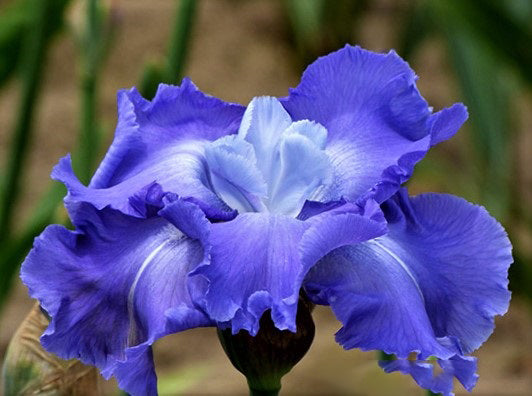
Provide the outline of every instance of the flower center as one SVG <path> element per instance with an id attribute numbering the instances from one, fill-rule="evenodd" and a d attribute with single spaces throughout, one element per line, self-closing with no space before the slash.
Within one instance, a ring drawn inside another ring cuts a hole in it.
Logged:
<path id="1" fill-rule="evenodd" d="M 331 165 L 328 157 L 324 150 L 328 131 L 320 124 L 307 120 L 293 122 L 290 116 L 275 97 L 259 97 L 253 99 L 247 108 L 237 135 L 226 136 L 208 144 L 205 151 L 210 174 L 210 182 L 212 190 L 231 207 L 241 212 L 268 212 L 296 217 L 307 199 L 311 199 L 316 192 L 331 182 Z"/>

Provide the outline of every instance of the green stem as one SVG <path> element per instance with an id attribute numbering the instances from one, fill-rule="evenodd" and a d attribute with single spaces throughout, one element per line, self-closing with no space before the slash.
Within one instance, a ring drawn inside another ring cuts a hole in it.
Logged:
<path id="1" fill-rule="evenodd" d="M 276 390 L 260 390 L 254 389 L 250 387 L 250 396 L 278 396 L 280 391 L 280 388 Z"/>
<path id="2" fill-rule="evenodd" d="M 164 63 L 154 62 L 147 63 L 142 74 L 140 85 L 140 91 L 143 96 L 148 99 L 152 99 L 155 95 L 160 83 L 177 84 L 182 77 L 188 49 L 190 42 L 197 4 L 197 0 L 180 0 L 176 5 L 176 10 L 172 32 L 168 46 L 167 52 L 164 59 Z"/>
<path id="3" fill-rule="evenodd" d="M 96 76 L 90 73 L 83 73 L 81 84 L 81 113 L 78 149 L 78 154 L 75 158 L 75 167 L 80 181 L 87 183 L 92 174 L 98 149 L 96 106 L 97 89 L 96 88 Z"/>
<path id="4" fill-rule="evenodd" d="M 51 13 L 53 9 L 53 0 L 34 0 L 33 5 L 35 21 L 28 33 L 27 42 L 24 48 L 24 60 L 22 72 L 23 85 L 15 127 L 3 186 L 0 213 L 0 241 L 6 239 L 11 231 L 14 213 L 14 206 L 20 191 L 20 183 L 22 178 L 32 133 L 33 119 L 41 81 L 41 76 L 45 65 L 46 51 L 49 35 L 47 34 L 49 21 L 53 20 Z"/>
<path id="5" fill-rule="evenodd" d="M 91 177 L 98 151 L 98 138 L 97 133 L 98 127 L 96 111 L 97 87 L 97 74 L 101 61 L 102 51 L 100 50 L 102 45 L 102 39 L 100 29 L 101 25 L 98 4 L 98 0 L 89 0 L 87 3 L 87 16 L 85 37 L 83 37 L 81 83 L 81 112 L 80 127 L 78 147 L 78 154 L 75 159 L 75 168 L 81 181 L 87 183 Z"/>
<path id="6" fill-rule="evenodd" d="M 169 45 L 166 63 L 165 78 L 167 83 L 177 83 L 182 75 L 189 45 L 196 8 L 196 0 L 180 0 L 176 11 L 174 27 Z"/>

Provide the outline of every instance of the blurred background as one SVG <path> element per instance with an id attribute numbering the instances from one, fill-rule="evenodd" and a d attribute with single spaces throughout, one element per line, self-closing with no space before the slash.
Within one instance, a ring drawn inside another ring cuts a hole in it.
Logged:
<path id="1" fill-rule="evenodd" d="M 115 91 L 137 85 L 146 97 L 152 97 L 159 82 L 177 83 L 187 75 L 205 92 L 226 100 L 247 104 L 254 95 L 283 96 L 298 83 L 302 70 L 313 60 L 350 42 L 377 52 L 394 48 L 419 74 L 418 88 L 436 111 L 459 100 L 467 104 L 471 117 L 455 138 L 438 146 L 418 165 L 409 187 L 412 194 L 428 191 L 452 193 L 484 206 L 505 225 L 514 246 L 515 263 L 511 269 L 512 304 L 508 315 L 497 320 L 497 330 L 477 354 L 480 359 L 477 395 L 532 395 L 532 141 L 532 0 L 183 0 L 0 0 L 0 360 L 12 335 L 33 304 L 18 277 L 18 269 L 33 240 L 47 224 L 67 222 L 61 203 L 64 187 L 50 180 L 49 173 L 60 157 L 71 151 L 78 176 L 87 182 L 112 139 L 116 116 Z M 330 395 L 424 395 L 410 377 L 380 372 L 375 354 L 342 350 L 332 338 L 339 325 L 327 309 L 316 308 L 316 340 L 306 358 L 284 379 L 283 394 Z M 199 329 L 168 337 L 155 346 L 161 394 L 247 394 L 245 381 L 224 356 L 213 329 Z M 103 385 L 105 395 L 119 394 L 111 380 Z"/>

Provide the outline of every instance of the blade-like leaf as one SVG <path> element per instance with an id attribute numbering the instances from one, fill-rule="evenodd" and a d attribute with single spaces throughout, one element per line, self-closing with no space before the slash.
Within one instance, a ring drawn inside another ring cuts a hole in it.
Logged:
<path id="1" fill-rule="evenodd" d="M 462 89 L 462 93 L 469 109 L 472 134 L 473 153 L 477 161 L 478 178 L 484 201 L 489 210 L 497 216 L 503 218 L 507 215 L 509 207 L 509 176 L 511 167 L 510 154 L 510 143 L 512 139 L 509 109 L 510 94 L 507 76 L 499 58 L 483 40 L 480 36 L 471 31 L 468 25 L 464 25 L 460 19 L 455 19 L 453 14 L 444 2 L 432 2 L 435 18 L 446 35 L 451 60 Z"/>
<path id="2" fill-rule="evenodd" d="M 517 69 L 525 80 L 532 84 L 532 25 L 529 21 L 522 21 L 515 17 L 515 11 L 511 12 L 505 1 L 493 0 L 447 0 L 443 1 L 427 2 L 432 6 L 444 12 L 449 24 L 456 24 L 468 28 L 471 32 L 475 33 L 480 40 L 502 59 L 508 62 Z"/>

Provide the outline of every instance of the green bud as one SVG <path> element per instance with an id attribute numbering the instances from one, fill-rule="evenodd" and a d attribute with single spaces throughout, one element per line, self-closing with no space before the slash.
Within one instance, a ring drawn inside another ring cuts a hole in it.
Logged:
<path id="1" fill-rule="evenodd" d="M 48 320 L 37 303 L 22 323 L 10 342 L 6 355 L 2 372 L 4 385 L 3 394 L 7 396 L 24 395 L 53 395 L 86 396 L 99 394 L 98 389 L 99 375 L 95 368 L 87 366 L 76 360 L 63 360 L 44 350 L 39 341 L 41 335 L 48 325 Z"/>
<path id="2" fill-rule="evenodd" d="M 281 378 L 293 368 L 303 357 L 311 346 L 315 332 L 315 328 L 311 313 L 314 305 L 304 298 L 300 297 L 296 321 L 297 332 L 293 333 L 287 330 L 280 330 L 275 327 L 271 319 L 271 313 L 268 309 L 260 319 L 260 330 L 254 338 L 247 331 L 243 330 L 233 336 L 231 329 L 218 330 L 218 335 L 223 348 L 234 367 L 242 373 L 247 379 L 251 395 L 277 395 L 281 388 Z"/>

